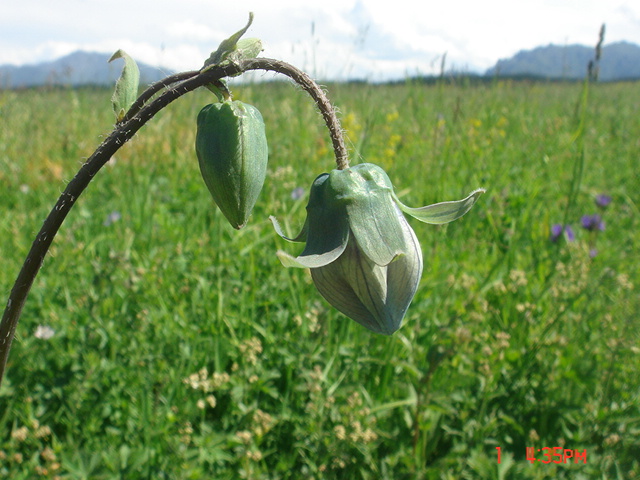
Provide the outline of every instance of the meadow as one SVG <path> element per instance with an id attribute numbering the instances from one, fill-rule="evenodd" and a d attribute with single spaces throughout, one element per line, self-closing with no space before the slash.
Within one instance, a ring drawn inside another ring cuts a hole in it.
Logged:
<path id="1" fill-rule="evenodd" d="M 640 289 L 639 246 L 640 83 L 590 84 L 587 96 L 582 84 L 497 81 L 478 85 L 444 81 L 431 85 L 408 82 L 396 85 L 337 84 L 326 87 L 348 135 L 352 164 L 368 161 L 386 169 L 404 204 L 415 206 L 462 198 L 479 186 L 488 190 L 466 217 L 441 227 L 410 221 L 422 246 L 426 269 L 402 328 L 391 337 L 373 334 L 333 309 L 316 292 L 307 270 L 284 269 L 275 255 L 279 248 L 298 255 L 302 244 L 288 244 L 274 233 L 267 216 L 275 215 L 289 234 L 296 234 L 304 222 L 308 189 L 317 175 L 334 168 L 330 139 L 311 99 L 284 81 L 234 87 L 235 98 L 259 107 L 267 127 L 270 155 L 267 180 L 248 226 L 235 232 L 215 207 L 200 175 L 194 149 L 196 113 L 214 97 L 204 90 L 185 96 L 161 112 L 101 170 L 67 218 L 26 302 L 0 394 L 0 477 L 15 479 L 495 479 L 640 479 Z M 87 89 L 0 91 L 0 291 L 6 298 L 37 231 L 65 185 L 113 126 L 109 90 Z M 582 216 L 600 214 L 596 227 Z M 564 225 L 563 234 L 551 236 L 555 224 Z"/>

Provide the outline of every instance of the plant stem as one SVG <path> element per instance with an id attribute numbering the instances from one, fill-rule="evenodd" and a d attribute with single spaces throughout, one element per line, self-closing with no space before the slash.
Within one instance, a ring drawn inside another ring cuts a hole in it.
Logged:
<path id="1" fill-rule="evenodd" d="M 265 58 L 256 58 L 242 62 L 242 67 L 244 71 L 259 69 L 273 71 L 289 76 L 309 94 L 315 101 L 321 113 L 330 132 L 331 137 L 336 159 L 337 168 L 341 170 L 349 167 L 348 154 L 344 141 L 342 130 L 334 109 L 324 91 L 307 74 L 287 63 Z"/>
<path id="2" fill-rule="evenodd" d="M 136 132 L 162 109 L 184 94 L 228 76 L 236 75 L 246 71 L 259 69 L 273 71 L 287 75 L 307 91 L 317 104 L 330 131 L 336 157 L 336 162 L 339 169 L 348 168 L 348 157 L 340 125 L 334 110 L 322 89 L 305 73 L 290 65 L 280 61 L 266 58 L 257 58 L 223 66 L 213 66 L 199 72 L 187 72 L 170 76 L 148 88 L 136 101 L 124 118 L 81 167 L 77 174 L 68 184 L 44 222 L 29 251 L 12 289 L 0 325 L 0 386 L 4 376 L 7 360 L 18 322 L 28 294 L 54 238 L 67 215 L 79 197 L 97 173 L 106 163 Z M 151 102 L 151 97 L 166 88 L 167 89 Z"/>
<path id="3" fill-rule="evenodd" d="M 175 83 L 189 79 L 199 74 L 199 71 L 188 71 L 169 76 L 151 85 L 137 98 L 119 124 L 125 123 L 141 110 L 142 107 L 157 93 Z"/>

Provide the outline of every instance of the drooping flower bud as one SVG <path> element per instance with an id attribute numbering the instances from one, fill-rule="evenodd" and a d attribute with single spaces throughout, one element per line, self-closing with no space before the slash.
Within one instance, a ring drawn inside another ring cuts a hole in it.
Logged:
<path id="1" fill-rule="evenodd" d="M 295 258 L 279 250 L 278 256 L 285 267 L 310 268 L 315 285 L 323 297 L 338 310 L 367 328 L 377 333 L 390 335 L 398 329 L 417 289 L 423 266 L 422 254 L 417 238 L 403 215 L 403 211 L 426 223 L 441 224 L 455 220 L 466 213 L 484 190 L 476 190 L 463 200 L 436 204 L 420 208 L 409 208 L 402 204 L 394 194 L 392 185 L 386 173 L 378 166 L 365 163 L 319 176 L 313 183 L 307 208 L 307 219 L 301 232 L 295 239 L 284 236 L 275 218 L 271 218 L 277 233 L 288 241 L 307 242 L 302 254 Z"/>
<path id="2" fill-rule="evenodd" d="M 254 107 L 239 101 L 226 101 L 205 106 L 200 112 L 197 120 L 196 151 L 202 176 L 216 204 L 234 228 L 239 229 L 245 225 L 264 183 L 268 158 L 268 149 L 264 123 L 260 112 Z"/>

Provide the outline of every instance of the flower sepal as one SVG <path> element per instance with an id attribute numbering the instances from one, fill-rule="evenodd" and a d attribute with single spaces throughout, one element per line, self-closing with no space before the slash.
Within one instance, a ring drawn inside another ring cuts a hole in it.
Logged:
<path id="1" fill-rule="evenodd" d="M 467 197 L 461 200 L 442 202 L 418 208 L 412 208 L 405 205 L 395 197 L 396 201 L 403 212 L 419 220 L 424 223 L 441 225 L 451 222 L 465 215 L 471 209 L 478 199 L 487 190 L 480 188 L 470 193 Z"/>

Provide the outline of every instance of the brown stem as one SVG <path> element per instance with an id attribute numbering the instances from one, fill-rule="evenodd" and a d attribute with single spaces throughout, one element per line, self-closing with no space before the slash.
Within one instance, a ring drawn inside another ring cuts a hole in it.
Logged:
<path id="1" fill-rule="evenodd" d="M 143 106 L 157 93 L 175 83 L 186 80 L 195 76 L 200 72 L 196 71 L 188 71 L 172 75 L 169 76 L 149 86 L 136 100 L 132 105 L 129 110 L 119 124 L 123 124 L 129 120 L 142 109 Z"/>
<path id="2" fill-rule="evenodd" d="M 162 109 L 181 96 L 200 87 L 214 82 L 224 77 L 240 74 L 248 70 L 262 69 L 281 73 L 290 77 L 304 88 L 316 102 L 330 131 L 339 170 L 348 167 L 348 159 L 339 122 L 331 105 L 323 91 L 311 78 L 291 65 L 272 59 L 258 58 L 224 66 L 215 66 L 199 72 L 188 72 L 171 76 L 149 87 L 134 104 L 125 117 L 82 166 L 76 175 L 69 183 L 44 222 L 33 243 L 11 291 L 0 325 L 0 386 L 3 378 L 9 353 L 19 318 L 32 285 L 54 238 L 70 210 L 89 183 L 106 162 L 147 122 Z M 164 88 L 168 88 L 153 101 L 146 103 L 154 95 Z M 181 82 L 171 87 L 167 87 L 176 82 Z"/>
<path id="3" fill-rule="evenodd" d="M 257 69 L 273 71 L 289 76 L 306 91 L 315 101 L 321 113 L 330 132 L 336 160 L 337 168 L 341 170 L 349 167 L 348 154 L 344 141 L 343 131 L 342 130 L 334 109 L 324 91 L 307 74 L 293 66 L 284 62 L 262 58 L 256 58 L 243 62 L 242 66 L 244 71 Z"/>

